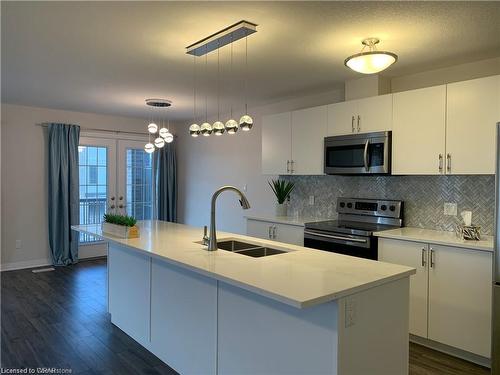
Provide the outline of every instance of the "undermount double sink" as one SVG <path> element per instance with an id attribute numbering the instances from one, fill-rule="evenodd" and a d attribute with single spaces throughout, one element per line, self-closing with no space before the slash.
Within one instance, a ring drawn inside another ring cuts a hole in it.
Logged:
<path id="1" fill-rule="evenodd" d="M 276 249 L 258 245 L 243 242 L 234 240 L 222 240 L 217 242 L 218 249 L 223 250 L 229 251 L 240 254 L 253 257 L 262 257 L 279 254 L 286 253 L 286 251 Z"/>

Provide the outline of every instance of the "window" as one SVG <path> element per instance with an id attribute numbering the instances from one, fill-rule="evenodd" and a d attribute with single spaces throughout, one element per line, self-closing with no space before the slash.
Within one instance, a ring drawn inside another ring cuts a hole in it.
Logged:
<path id="1" fill-rule="evenodd" d="M 126 185 L 127 207 L 127 214 L 133 216 L 139 220 L 147 220 L 153 218 L 153 181 L 152 154 L 148 154 L 142 149 L 127 149 L 126 154 Z"/>
<path id="2" fill-rule="evenodd" d="M 79 148 L 79 210 L 80 224 L 94 224 L 101 223 L 103 216 L 106 211 L 107 193 L 108 188 L 107 179 L 107 147 L 85 146 Z M 96 242 L 94 237 L 86 234 L 80 233 L 80 243 Z"/>

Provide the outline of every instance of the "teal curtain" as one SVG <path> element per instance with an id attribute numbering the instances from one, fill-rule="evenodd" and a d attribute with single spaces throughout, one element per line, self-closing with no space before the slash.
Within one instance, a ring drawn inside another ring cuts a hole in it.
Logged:
<path id="1" fill-rule="evenodd" d="M 176 141 L 167 144 L 162 148 L 156 151 L 155 152 L 156 158 L 155 162 L 157 194 L 157 219 L 162 220 L 173 222 L 177 222 L 177 171 L 176 148 Z"/>
<path id="2" fill-rule="evenodd" d="M 71 225 L 79 224 L 79 180 L 78 157 L 78 148 L 80 132 L 80 127 L 76 125 L 60 124 L 53 123 L 48 125 L 48 221 L 49 243 L 53 265 L 61 266 L 78 262 L 78 233 L 71 230 Z"/>

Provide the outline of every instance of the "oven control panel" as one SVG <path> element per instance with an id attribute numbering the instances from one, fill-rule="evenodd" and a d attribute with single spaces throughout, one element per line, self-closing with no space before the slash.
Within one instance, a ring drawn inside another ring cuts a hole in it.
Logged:
<path id="1" fill-rule="evenodd" d="M 359 199 L 355 198 L 337 198 L 337 212 L 344 214 L 353 214 L 360 215 L 379 216 L 393 218 L 402 218 L 402 201 L 392 200 Z"/>

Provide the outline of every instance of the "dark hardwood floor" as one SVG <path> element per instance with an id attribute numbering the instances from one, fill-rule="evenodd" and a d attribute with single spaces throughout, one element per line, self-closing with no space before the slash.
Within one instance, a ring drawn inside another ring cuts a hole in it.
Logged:
<path id="1" fill-rule="evenodd" d="M 35 274 L 28 270 L 1 272 L 1 368 L 32 368 L 43 367 L 71 369 L 73 374 L 114 374 L 118 375 L 137 374 L 177 374 L 173 370 L 138 344 L 119 329 L 111 324 L 109 315 L 106 311 L 106 261 L 102 259 L 81 262 L 77 265 L 55 269 L 55 271 Z M 490 373 L 487 369 L 426 348 L 412 343 L 410 349 L 410 375 L 485 375 Z"/>

